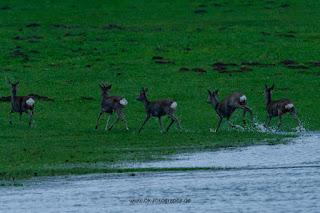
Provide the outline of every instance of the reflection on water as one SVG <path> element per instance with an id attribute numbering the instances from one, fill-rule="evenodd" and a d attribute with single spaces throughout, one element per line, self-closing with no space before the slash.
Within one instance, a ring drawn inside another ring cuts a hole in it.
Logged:
<path id="1" fill-rule="evenodd" d="M 106 174 L 45 178 L 35 179 L 23 182 L 23 187 L 0 187 L 0 212 L 140 212 L 174 212 L 178 211 L 197 212 L 308 212 L 317 212 L 320 208 L 320 159 L 319 155 L 320 147 L 319 141 L 320 134 L 313 134 L 301 137 L 286 145 L 262 146 L 223 150 L 218 152 L 183 155 L 177 156 L 177 161 L 151 164 L 138 164 L 132 166 L 139 167 L 219 167 L 235 168 L 231 170 L 208 170 L 176 172 L 155 172 L 115 174 Z M 165 203 L 166 199 L 175 199 L 176 203 Z"/>

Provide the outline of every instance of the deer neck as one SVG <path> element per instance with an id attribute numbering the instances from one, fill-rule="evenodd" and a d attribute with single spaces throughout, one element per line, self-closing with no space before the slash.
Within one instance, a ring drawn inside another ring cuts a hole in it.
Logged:
<path id="1" fill-rule="evenodd" d="M 147 106 L 150 102 L 148 100 L 146 96 L 142 99 L 142 103 L 144 104 L 145 108 L 147 108 Z"/>
<path id="2" fill-rule="evenodd" d="M 214 108 L 217 109 L 220 102 L 216 99 L 215 98 L 214 102 L 211 103 Z"/>
<path id="3" fill-rule="evenodd" d="M 14 100 L 17 96 L 17 90 L 13 88 L 12 87 L 11 94 L 11 102 L 15 101 Z"/>
<path id="4" fill-rule="evenodd" d="M 110 94 L 106 93 L 102 93 L 102 98 L 105 99 L 110 97 Z"/>
<path id="5" fill-rule="evenodd" d="M 271 94 L 272 93 L 268 92 L 266 97 L 265 98 L 265 102 L 267 106 L 271 101 Z"/>

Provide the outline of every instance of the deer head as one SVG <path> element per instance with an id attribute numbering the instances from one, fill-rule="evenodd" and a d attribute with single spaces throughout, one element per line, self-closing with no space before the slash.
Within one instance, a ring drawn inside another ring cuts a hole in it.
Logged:
<path id="1" fill-rule="evenodd" d="M 103 96 L 110 97 L 110 91 L 112 84 L 108 85 L 107 81 L 104 85 L 103 81 L 101 84 L 99 84 L 101 91 Z"/>
<path id="2" fill-rule="evenodd" d="M 148 90 L 148 88 L 144 89 L 145 88 L 142 88 L 139 94 L 136 98 L 136 100 L 140 101 L 144 101 L 142 100 L 146 98 L 146 94 Z"/>
<path id="3" fill-rule="evenodd" d="M 274 89 L 274 84 L 269 88 L 268 89 L 267 85 L 265 85 L 264 96 L 265 98 L 269 98 L 273 89 Z"/>
<path id="4" fill-rule="evenodd" d="M 218 90 L 210 92 L 212 91 L 208 90 L 207 90 L 209 94 L 209 96 L 206 102 L 209 104 L 211 104 L 215 107 L 217 105 L 218 101 L 216 95 L 217 97 L 218 91 Z"/>
<path id="5" fill-rule="evenodd" d="M 14 84 L 9 80 L 9 85 L 11 86 L 12 90 L 12 95 L 15 96 L 16 96 L 17 90 L 18 84 L 19 86 L 19 80 L 18 82 Z"/>

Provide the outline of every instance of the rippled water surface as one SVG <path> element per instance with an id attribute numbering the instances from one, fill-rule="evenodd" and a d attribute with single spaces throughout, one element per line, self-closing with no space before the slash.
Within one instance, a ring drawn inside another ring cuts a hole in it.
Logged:
<path id="1" fill-rule="evenodd" d="M 0 187 L 0 212 L 147 212 L 175 212 L 179 211 L 194 212 L 320 212 L 320 133 L 303 135 L 287 144 L 268 146 L 255 146 L 237 149 L 228 149 L 216 152 L 199 153 L 174 156 L 177 160 L 153 163 L 134 164 L 127 166 L 140 168 L 149 167 L 206 167 L 210 168 L 217 167 L 226 168 L 219 170 L 205 170 L 170 172 L 155 172 L 72 176 L 34 179 L 22 182 L 24 186 L 18 187 Z"/>

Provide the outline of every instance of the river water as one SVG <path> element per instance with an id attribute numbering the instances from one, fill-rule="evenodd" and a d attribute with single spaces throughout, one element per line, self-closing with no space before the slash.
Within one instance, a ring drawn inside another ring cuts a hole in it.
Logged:
<path id="1" fill-rule="evenodd" d="M 74 176 L 42 178 L 37 178 L 21 182 L 24 186 L 10 187 L 0 187 L 0 212 L 116 212 L 243 212 L 320 212 L 320 133 L 305 133 L 298 138 L 288 140 L 288 144 L 254 146 L 234 149 L 227 149 L 215 152 L 196 153 L 173 156 L 173 160 L 153 163 L 128 164 L 127 167 L 142 168 L 205 168 L 213 168 L 207 170 L 158 172 L 150 172 L 111 174 L 101 174 Z"/>

